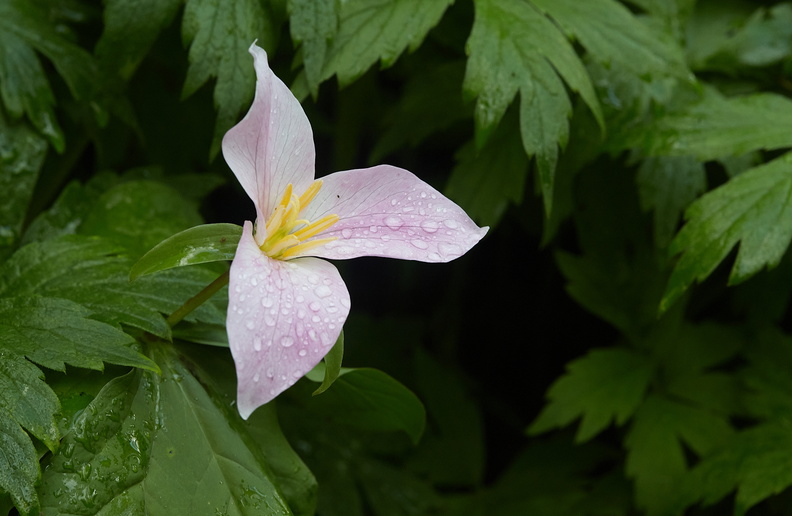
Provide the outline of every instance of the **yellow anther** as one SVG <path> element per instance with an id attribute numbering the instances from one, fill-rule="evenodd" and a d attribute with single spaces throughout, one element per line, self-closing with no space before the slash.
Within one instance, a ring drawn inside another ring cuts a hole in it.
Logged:
<path id="1" fill-rule="evenodd" d="M 267 236 L 260 248 L 264 253 L 273 258 L 285 260 L 296 256 L 308 250 L 325 244 L 337 238 L 334 237 L 318 239 L 307 242 L 305 240 L 313 237 L 328 229 L 340 219 L 337 214 L 328 214 L 313 222 L 297 218 L 306 207 L 316 196 L 322 185 L 322 180 L 315 180 L 299 198 L 293 194 L 293 187 L 291 183 L 287 185 L 284 194 L 265 224 Z"/>

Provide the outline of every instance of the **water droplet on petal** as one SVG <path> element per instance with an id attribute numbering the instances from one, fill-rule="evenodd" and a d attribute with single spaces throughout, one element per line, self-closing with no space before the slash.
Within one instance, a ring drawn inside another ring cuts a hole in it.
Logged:
<path id="1" fill-rule="evenodd" d="M 259 337 L 255 337 L 257 338 L 254 338 L 254 347 L 255 351 L 260 351 L 262 347 L 262 342 L 260 338 Z"/>
<path id="2" fill-rule="evenodd" d="M 378 230 L 378 226 L 374 225 L 373 225 L 369 227 L 369 231 L 372 233 L 376 233 Z"/>
<path id="3" fill-rule="evenodd" d="M 415 247 L 419 249 L 426 249 L 429 247 L 428 243 L 422 240 L 418 239 L 413 239 L 412 241 L 411 239 L 411 244 Z"/>
<path id="4" fill-rule="evenodd" d="M 295 341 L 294 341 L 293 337 L 287 335 L 287 336 L 282 337 L 281 341 L 281 345 L 284 347 L 289 347 L 293 345 Z"/>
<path id="5" fill-rule="evenodd" d="M 394 230 L 399 229 L 403 225 L 403 221 L 399 217 L 393 216 L 389 216 L 384 219 L 385 225 Z"/>
<path id="6" fill-rule="evenodd" d="M 325 285 L 321 285 L 315 289 L 315 293 L 318 297 L 322 298 L 330 296 L 332 294 L 332 290 L 329 287 Z"/>
<path id="7" fill-rule="evenodd" d="M 317 312 L 321 309 L 321 305 L 319 302 L 315 301 L 314 301 L 309 304 L 309 307 L 312 311 Z"/>
<path id="8" fill-rule="evenodd" d="M 449 219 L 444 221 L 444 225 L 450 229 L 454 229 L 458 228 L 458 224 L 455 220 L 451 219 Z"/>
<path id="9" fill-rule="evenodd" d="M 348 239 L 352 237 L 353 233 L 352 229 L 346 228 L 341 231 L 342 238 Z"/>
<path id="10" fill-rule="evenodd" d="M 254 376 L 253 381 L 255 382 L 259 382 L 260 378 L 260 374 L 258 373 L 257 372 Z"/>
<path id="11" fill-rule="evenodd" d="M 437 231 L 438 229 L 438 225 L 435 221 L 431 220 L 425 220 L 421 223 L 421 227 L 425 232 L 429 233 L 433 233 Z"/>
<path id="12" fill-rule="evenodd" d="M 257 287 L 258 281 L 257 279 L 254 275 L 251 279 L 251 285 L 255 287 L 256 285 Z"/>
<path id="13" fill-rule="evenodd" d="M 303 357 L 307 355 L 307 351 L 305 349 L 301 349 L 298 353 L 299 356 Z"/>
<path id="14" fill-rule="evenodd" d="M 254 329 L 255 325 L 255 322 L 252 320 L 248 320 L 245 325 L 246 325 L 246 328 L 250 330 Z"/>
<path id="15" fill-rule="evenodd" d="M 273 306 L 273 299 L 270 297 L 263 297 L 261 300 L 262 307 L 269 308 Z"/>

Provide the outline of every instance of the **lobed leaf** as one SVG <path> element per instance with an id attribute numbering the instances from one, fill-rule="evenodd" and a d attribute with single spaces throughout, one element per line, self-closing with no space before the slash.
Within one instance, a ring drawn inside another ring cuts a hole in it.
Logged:
<path id="1" fill-rule="evenodd" d="M 792 153 L 788 153 L 770 162 L 751 169 L 733 178 L 725 184 L 707 193 L 689 207 L 685 215 L 687 222 L 671 244 L 670 253 L 681 255 L 670 278 L 660 306 L 661 311 L 668 309 L 694 281 L 703 281 L 727 255 L 739 241 L 740 247 L 729 278 L 729 284 L 737 284 L 747 279 L 765 267 L 775 267 L 784 255 L 792 238 L 792 204 L 789 199 L 792 188 Z"/>
<path id="2" fill-rule="evenodd" d="M 21 0 L 5 0 L 0 3 L 0 97 L 13 118 L 19 118 L 24 112 L 37 129 L 50 140 L 51 144 L 60 152 L 64 151 L 65 139 L 53 112 L 54 98 L 43 70 L 33 50 L 38 51 L 49 59 L 68 86 L 73 96 L 78 99 L 87 99 L 92 95 L 98 82 L 94 61 L 86 51 L 64 38 L 50 17 L 38 3 Z"/>
<path id="3" fill-rule="evenodd" d="M 15 505 L 22 515 L 32 515 L 38 513 L 39 503 L 35 490 L 35 484 L 39 477 L 38 457 L 31 441 L 27 434 L 12 420 L 0 413 L 0 450 L 4 451 L 0 455 L 0 489 L 10 494 Z"/>
<path id="4" fill-rule="evenodd" d="M 520 123 L 523 145 L 528 156 L 536 156 L 539 176 L 545 202 L 546 212 L 550 212 L 552 201 L 553 175 L 558 155 L 558 146 L 565 147 L 569 134 L 568 119 L 572 112 L 571 102 L 563 84 L 578 92 L 602 125 L 602 113 L 588 74 L 569 41 L 548 18 L 529 2 L 509 2 L 501 0 L 478 0 L 473 28 L 468 43 L 469 59 L 463 87 L 468 96 L 477 98 L 475 112 L 477 145 L 481 147 L 502 117 L 518 91 L 521 96 Z"/>
<path id="5" fill-rule="evenodd" d="M 626 466 L 627 475 L 635 479 L 635 494 L 637 505 L 650 516 L 677 513 L 680 507 L 687 467 L 683 442 L 699 456 L 705 455 L 728 442 L 734 432 L 726 419 L 701 409 L 652 395 L 646 400 L 635 414 L 632 425 L 624 443 L 628 451 Z"/>
<path id="6" fill-rule="evenodd" d="M 590 351 L 585 357 L 570 362 L 567 366 L 567 373 L 556 381 L 549 389 L 547 395 L 549 402 L 529 427 L 528 432 L 533 435 L 566 426 L 579 417 L 583 418 L 575 439 L 578 443 L 588 441 L 614 422 L 619 425 L 624 424 L 641 405 L 653 373 L 652 364 L 648 358 L 629 349 L 611 348 Z"/>
<path id="7" fill-rule="evenodd" d="M 184 44 L 190 44 L 189 57 L 189 66 L 183 89 L 183 97 L 188 97 L 194 93 L 211 78 L 216 78 L 213 100 L 218 113 L 210 155 L 213 159 L 219 150 L 222 136 L 236 121 L 253 96 L 255 81 L 254 69 L 247 50 L 256 39 L 263 48 L 273 48 L 275 39 L 275 25 L 270 14 L 260 0 L 237 0 L 230 2 L 219 0 L 186 0 L 182 25 L 182 36 Z"/>

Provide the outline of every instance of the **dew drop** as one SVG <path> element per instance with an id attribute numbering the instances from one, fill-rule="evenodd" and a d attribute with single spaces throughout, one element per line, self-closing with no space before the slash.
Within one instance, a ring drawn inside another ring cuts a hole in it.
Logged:
<path id="1" fill-rule="evenodd" d="M 257 383 L 260 379 L 260 374 L 258 373 L 257 372 L 254 376 L 253 381 Z"/>
<path id="2" fill-rule="evenodd" d="M 322 298 L 330 296 L 332 293 L 332 291 L 328 286 L 324 285 L 320 285 L 315 289 L 315 293 L 318 297 Z"/>
<path id="3" fill-rule="evenodd" d="M 378 226 L 374 225 L 373 225 L 369 227 L 369 231 L 372 233 L 377 233 L 378 229 Z"/>
<path id="4" fill-rule="evenodd" d="M 262 348 L 262 343 L 261 338 L 257 337 L 255 338 L 254 339 L 254 347 L 255 351 L 260 351 Z"/>
<path id="5" fill-rule="evenodd" d="M 341 230 L 341 234 L 343 238 L 348 239 L 352 237 L 353 233 L 354 232 L 350 229 L 348 228 Z"/>
<path id="6" fill-rule="evenodd" d="M 252 330 L 255 328 L 255 323 L 253 320 L 250 320 L 246 321 L 245 325 L 247 329 Z"/>
<path id="7" fill-rule="evenodd" d="M 298 353 L 299 356 L 303 357 L 307 355 L 307 351 L 305 349 L 301 349 Z"/>
<path id="8" fill-rule="evenodd" d="M 385 225 L 394 230 L 399 229 L 403 225 L 403 221 L 399 218 L 395 216 L 390 216 L 384 219 Z"/>
<path id="9" fill-rule="evenodd" d="M 451 219 L 449 219 L 444 221 L 444 225 L 450 229 L 454 229 L 458 228 L 458 224 L 455 220 Z"/>
<path id="10" fill-rule="evenodd" d="M 430 233 L 435 233 L 438 229 L 438 225 L 435 221 L 431 220 L 425 220 L 421 223 L 421 227 L 425 232 Z"/>
<path id="11" fill-rule="evenodd" d="M 411 239 L 411 244 L 415 247 L 423 250 L 428 248 L 429 247 L 428 243 L 422 240 L 418 239 L 413 239 L 412 241 Z"/>
<path id="12" fill-rule="evenodd" d="M 283 347 L 289 347 L 293 345 L 295 341 L 293 337 L 287 335 L 287 336 L 282 337 L 281 341 L 280 342 Z"/>
<path id="13" fill-rule="evenodd" d="M 309 307 L 312 311 L 317 312 L 321 309 L 321 305 L 319 302 L 315 301 L 314 301 L 309 304 Z"/>
<path id="14" fill-rule="evenodd" d="M 258 281 L 257 279 L 254 275 L 251 279 L 251 285 L 255 287 L 256 285 L 257 287 Z"/>
<path id="15" fill-rule="evenodd" d="M 261 303 L 263 307 L 268 308 L 272 307 L 274 302 L 272 298 L 270 297 L 264 297 L 261 299 Z"/>

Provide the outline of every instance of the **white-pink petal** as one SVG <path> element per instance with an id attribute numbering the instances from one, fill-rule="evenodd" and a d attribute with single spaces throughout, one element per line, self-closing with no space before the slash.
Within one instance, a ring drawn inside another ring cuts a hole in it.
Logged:
<path id="1" fill-rule="evenodd" d="M 237 404 L 241 416 L 246 419 L 258 407 L 270 401 L 309 371 L 322 359 L 336 341 L 349 312 L 350 300 L 348 291 L 336 268 L 331 263 L 315 258 L 300 258 L 288 261 L 273 260 L 261 252 L 252 235 L 252 223 L 245 222 L 241 239 L 230 270 L 227 328 L 230 347 L 235 363 L 238 381 Z"/>
<path id="2" fill-rule="evenodd" d="M 307 251 L 309 255 L 332 259 L 345 259 L 366 256 L 378 256 L 429 262 L 447 262 L 464 254 L 486 234 L 488 228 L 480 228 L 460 207 L 409 171 L 389 165 L 381 165 L 369 168 L 350 170 L 331 174 L 322 178 L 323 185 L 317 196 L 302 214 L 307 220 L 315 220 L 326 214 L 334 213 L 339 216 L 339 221 L 316 238 L 336 237 L 335 241 Z"/>
<path id="3" fill-rule="evenodd" d="M 288 88 L 268 67 L 266 52 L 254 43 L 249 50 L 253 56 L 257 78 L 255 98 L 247 115 L 223 137 L 222 147 L 224 158 L 256 206 L 260 220 L 266 219 L 282 196 L 287 184 L 291 183 L 298 195 L 313 181 L 315 170 L 315 151 L 311 126 L 300 104 Z"/>

